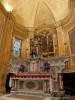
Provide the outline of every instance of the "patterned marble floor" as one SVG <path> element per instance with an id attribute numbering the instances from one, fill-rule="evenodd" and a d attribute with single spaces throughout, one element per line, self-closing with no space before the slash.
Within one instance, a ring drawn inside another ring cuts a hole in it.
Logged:
<path id="1" fill-rule="evenodd" d="M 51 98 L 47 99 L 44 99 L 43 96 L 32 95 L 28 95 L 24 94 L 26 95 L 22 94 L 24 95 L 20 94 L 15 94 L 17 93 L 13 94 L 12 93 L 10 94 L 5 95 L 7 94 L 4 95 L 0 95 L 0 100 L 51 100 Z M 67 97 L 63 100 L 75 100 L 75 97 Z M 52 100 L 60 100 L 57 98 L 58 99 L 55 98 Z"/>
<path id="2" fill-rule="evenodd" d="M 43 100 L 43 97 L 38 96 L 34 96 L 22 95 L 18 94 L 20 95 L 10 94 L 6 94 L 8 95 L 4 95 L 0 96 L 0 100 Z"/>

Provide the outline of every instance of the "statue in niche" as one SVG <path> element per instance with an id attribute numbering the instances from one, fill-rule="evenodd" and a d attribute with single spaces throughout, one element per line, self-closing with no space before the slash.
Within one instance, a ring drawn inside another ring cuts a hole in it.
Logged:
<path id="1" fill-rule="evenodd" d="M 30 53 L 31 58 L 34 58 L 38 56 L 37 53 L 36 49 L 34 48 L 33 47 Z"/>

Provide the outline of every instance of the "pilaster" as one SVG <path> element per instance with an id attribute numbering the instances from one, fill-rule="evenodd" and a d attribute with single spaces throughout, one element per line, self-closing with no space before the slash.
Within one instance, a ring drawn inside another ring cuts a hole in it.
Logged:
<path id="1" fill-rule="evenodd" d="M 58 42 L 59 56 L 64 56 L 65 54 L 65 50 L 66 38 L 65 33 L 61 25 L 56 28 L 57 32 Z"/>
<path id="2" fill-rule="evenodd" d="M 0 51 L 0 89 L 3 91 L 5 83 L 5 78 L 7 71 L 8 67 L 8 63 L 10 56 L 11 45 L 12 41 L 11 43 L 12 39 L 13 27 L 13 23 L 11 18 L 9 17 L 11 17 L 10 14 L 7 14 L 7 16 L 5 16 L 5 25 L 3 27 L 2 40 L 0 41 L 1 45 L 0 46 L 1 46 Z"/>

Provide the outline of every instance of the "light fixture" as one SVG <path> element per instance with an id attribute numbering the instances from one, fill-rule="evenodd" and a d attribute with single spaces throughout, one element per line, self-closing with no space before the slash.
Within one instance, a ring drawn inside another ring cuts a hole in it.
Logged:
<path id="1" fill-rule="evenodd" d="M 6 11 L 11 12 L 12 12 L 12 8 L 13 9 L 10 4 L 6 3 L 4 6 L 6 10 Z"/>

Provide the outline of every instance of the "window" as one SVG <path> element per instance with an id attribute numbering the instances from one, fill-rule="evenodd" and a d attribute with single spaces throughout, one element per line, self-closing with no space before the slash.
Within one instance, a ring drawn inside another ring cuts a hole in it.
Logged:
<path id="1" fill-rule="evenodd" d="M 19 39 L 15 37 L 13 37 L 13 40 L 12 51 L 13 56 L 18 57 L 21 55 L 21 46 L 22 40 Z"/>

